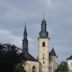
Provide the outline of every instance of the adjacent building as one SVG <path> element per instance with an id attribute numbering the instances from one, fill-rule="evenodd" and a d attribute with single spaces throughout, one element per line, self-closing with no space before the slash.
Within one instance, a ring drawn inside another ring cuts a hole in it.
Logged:
<path id="1" fill-rule="evenodd" d="M 72 72 L 72 55 L 66 59 L 68 60 L 67 61 L 69 72 Z"/>

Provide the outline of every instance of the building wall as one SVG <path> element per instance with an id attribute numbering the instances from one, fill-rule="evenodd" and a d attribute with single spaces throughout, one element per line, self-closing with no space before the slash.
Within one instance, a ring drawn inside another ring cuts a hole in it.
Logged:
<path id="1" fill-rule="evenodd" d="M 71 71 L 72 72 L 72 60 L 67 60 L 68 67 L 69 71 Z"/>
<path id="2" fill-rule="evenodd" d="M 39 51 L 38 49 L 39 53 L 38 51 L 39 55 L 38 53 L 39 62 L 41 63 L 42 68 L 42 72 L 49 72 L 49 57 L 48 44 L 48 38 L 43 38 L 45 39 L 41 38 L 38 40 L 38 47 Z M 42 43 L 45 42 L 45 46 L 43 47 Z"/>
<path id="3" fill-rule="evenodd" d="M 35 68 L 35 72 L 39 72 L 39 62 L 33 61 L 26 61 L 25 64 L 25 68 L 27 72 L 32 72 L 33 65 Z"/>
<path id="4" fill-rule="evenodd" d="M 55 56 L 51 56 L 51 58 L 49 64 L 49 71 L 52 72 L 53 72 L 57 69 L 58 65 L 58 58 Z"/>

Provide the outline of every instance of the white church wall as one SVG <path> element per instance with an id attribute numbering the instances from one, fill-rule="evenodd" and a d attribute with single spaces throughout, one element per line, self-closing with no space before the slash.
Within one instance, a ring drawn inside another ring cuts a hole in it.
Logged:
<path id="1" fill-rule="evenodd" d="M 27 61 L 26 60 L 25 65 L 26 63 L 25 68 L 27 72 L 32 72 L 33 65 L 35 68 L 35 72 L 39 72 L 39 62 L 33 61 Z"/>
<path id="2" fill-rule="evenodd" d="M 67 60 L 68 67 L 69 71 L 71 71 L 72 72 L 72 58 L 71 60 Z"/>

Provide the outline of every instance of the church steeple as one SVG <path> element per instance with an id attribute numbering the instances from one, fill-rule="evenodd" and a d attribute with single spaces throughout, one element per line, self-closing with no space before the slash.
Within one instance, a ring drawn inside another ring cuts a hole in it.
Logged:
<path id="1" fill-rule="evenodd" d="M 41 30 L 39 34 L 40 38 L 48 38 L 48 33 L 46 27 L 47 23 L 46 25 L 46 21 L 44 17 L 41 24 Z"/>
<path id="2" fill-rule="evenodd" d="M 27 39 L 27 33 L 26 24 L 25 26 L 24 35 L 24 39 Z"/>
<path id="3" fill-rule="evenodd" d="M 46 25 L 46 21 L 43 17 L 43 19 L 41 23 L 41 31 L 39 32 L 38 45 L 38 51 L 39 49 L 38 53 L 39 52 L 38 56 L 39 54 L 38 58 L 39 57 L 38 59 L 41 64 L 41 69 L 42 71 L 40 72 L 49 72 L 49 41 L 48 32 L 46 27 L 47 23 Z"/>
<path id="4" fill-rule="evenodd" d="M 44 17 L 41 24 L 41 31 L 46 31 L 46 22 Z"/>
<path id="5" fill-rule="evenodd" d="M 24 52 L 28 52 L 28 44 L 27 33 L 26 24 L 25 27 L 23 35 L 23 39 L 22 46 L 22 51 Z"/>

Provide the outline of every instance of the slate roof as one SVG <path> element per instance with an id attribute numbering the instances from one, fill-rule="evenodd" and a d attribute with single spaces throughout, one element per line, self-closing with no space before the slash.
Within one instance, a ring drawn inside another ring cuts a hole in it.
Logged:
<path id="1" fill-rule="evenodd" d="M 29 52 L 26 52 L 21 54 L 21 59 L 24 60 L 29 61 L 27 60 L 32 61 L 39 61 L 33 57 Z"/>
<path id="2" fill-rule="evenodd" d="M 57 56 L 53 47 L 50 53 L 49 52 L 50 56 Z"/>
<path id="3" fill-rule="evenodd" d="M 68 60 L 72 60 L 72 54 L 71 56 L 66 59 Z"/>
<path id="4" fill-rule="evenodd" d="M 20 59 L 26 61 L 26 60 L 33 61 L 39 61 L 33 57 L 29 52 L 25 51 L 24 52 L 20 54 Z M 13 46 L 15 45 L 7 44 L 0 44 L 0 49 L 3 50 L 7 51 L 10 50 L 12 46 Z M 19 48 L 16 47 L 16 49 L 20 50 L 19 49 Z M 7 48 L 8 50 L 6 50 Z"/>

